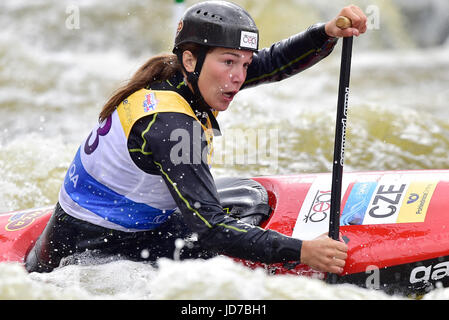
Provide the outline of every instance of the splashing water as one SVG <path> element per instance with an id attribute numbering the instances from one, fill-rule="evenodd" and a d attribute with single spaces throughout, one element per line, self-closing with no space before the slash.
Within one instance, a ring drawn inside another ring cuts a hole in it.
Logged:
<path id="1" fill-rule="evenodd" d="M 0 212 L 55 204 L 65 173 L 81 140 L 87 135 L 96 121 L 102 105 L 116 88 L 129 78 L 149 56 L 162 51 L 170 51 L 176 25 L 172 26 L 171 5 L 169 1 L 78 1 L 79 28 L 67 28 L 68 8 L 73 2 L 48 0 L 29 2 L 4 0 L 0 6 L 0 161 Z M 434 30 L 447 30 L 447 4 L 443 1 L 430 1 L 420 5 L 404 1 L 353 1 L 364 9 L 371 4 L 380 8 L 380 29 L 355 39 L 351 80 L 345 170 L 448 169 L 449 131 L 447 104 L 449 100 L 449 48 L 445 43 L 447 35 L 442 31 L 431 36 L 409 31 L 411 20 L 432 21 Z M 84 257 L 81 264 L 63 266 L 48 274 L 27 273 L 20 264 L 0 263 L 0 299 L 393 299 L 381 292 L 371 291 L 348 285 L 330 286 L 316 279 L 288 276 L 271 276 L 260 270 L 251 270 L 225 257 L 192 261 L 160 260 L 157 268 L 147 264 L 121 260 L 107 261 Z M 223 159 L 214 167 L 213 175 L 249 176 L 331 171 L 340 51 L 339 45 L 333 54 L 318 65 L 300 75 L 279 83 L 241 91 L 229 109 L 218 117 L 224 136 L 216 141 L 215 159 Z M 331 18 L 347 2 L 301 0 L 277 1 L 267 0 L 261 1 L 235 1 L 246 7 L 255 18 L 261 33 L 261 45 L 265 46 L 306 28 L 313 23 Z M 426 295 L 423 299 L 448 299 L 449 290 L 440 288 Z M 257 148 L 251 148 L 248 137 L 255 132 Z M 238 161 L 236 150 L 244 150 L 243 162 Z M 430 17 L 420 16 L 421 12 L 429 13 Z"/>

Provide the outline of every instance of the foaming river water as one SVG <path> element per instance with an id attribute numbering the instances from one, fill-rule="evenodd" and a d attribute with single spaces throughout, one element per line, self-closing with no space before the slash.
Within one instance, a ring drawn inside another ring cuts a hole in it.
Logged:
<path id="1" fill-rule="evenodd" d="M 0 212 L 24 209 L 54 204 L 66 170 L 79 144 L 95 123 L 100 109 L 113 90 L 129 78 L 148 57 L 162 51 L 169 51 L 173 37 L 175 8 L 171 1 L 112 1 L 86 0 L 77 2 L 41 0 L 30 3 L 25 1 L 2 1 L 0 9 Z M 380 10 L 380 29 L 372 29 L 354 41 L 346 147 L 345 170 L 363 170 L 436 169 L 449 167 L 449 127 L 447 103 L 449 99 L 449 46 L 442 43 L 426 44 L 430 39 L 412 37 L 407 31 L 407 20 L 415 16 L 416 8 L 401 1 L 353 1 L 363 8 L 373 4 Z M 381 292 L 364 290 L 350 285 L 330 286 L 318 280 L 288 276 L 270 276 L 259 270 L 250 270 L 223 256 L 207 261 L 180 261 L 162 260 L 158 269 L 145 264 L 126 261 L 92 261 L 87 265 L 67 266 L 46 274 L 27 274 L 19 264 L 0 263 L 0 299 L 350 299 L 391 299 Z M 257 176 L 261 175 L 324 172 L 331 171 L 341 44 L 341 40 L 332 55 L 314 67 L 288 80 L 243 91 L 236 97 L 230 108 L 218 117 L 224 135 L 216 143 L 214 175 Z M 312 24 L 333 17 L 345 1 L 289 1 L 249 1 L 237 1 L 253 14 L 261 30 L 262 45 L 268 45 Z M 448 299 L 448 289 L 438 289 L 426 295 L 424 299 Z M 70 16 L 79 9 L 79 25 Z M 440 8 L 443 13 L 447 5 L 443 2 L 434 1 Z M 256 149 L 249 140 L 256 133 Z M 281 16 L 284 24 L 275 23 Z M 440 21 L 436 15 L 432 21 Z"/>

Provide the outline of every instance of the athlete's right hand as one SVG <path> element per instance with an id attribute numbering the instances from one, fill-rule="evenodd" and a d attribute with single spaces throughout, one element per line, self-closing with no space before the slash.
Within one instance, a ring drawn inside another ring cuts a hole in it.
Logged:
<path id="1" fill-rule="evenodd" d="M 335 274 L 339 274 L 343 272 L 343 268 L 347 257 L 348 246 L 343 242 L 330 239 L 326 233 L 317 238 L 312 240 L 304 240 L 302 244 L 301 255 L 301 263 L 305 264 L 318 271 L 326 272 L 330 272 Z"/>

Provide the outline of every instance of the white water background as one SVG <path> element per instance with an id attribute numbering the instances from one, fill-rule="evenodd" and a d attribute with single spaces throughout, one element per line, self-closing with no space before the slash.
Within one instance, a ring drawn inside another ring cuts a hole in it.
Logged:
<path id="1" fill-rule="evenodd" d="M 54 204 L 66 170 L 79 144 L 95 124 L 100 109 L 114 89 L 125 82 L 149 56 L 171 50 L 178 8 L 169 0 L 129 1 L 109 1 L 3 0 L 0 4 L 0 212 L 24 209 Z M 354 39 L 346 149 L 345 170 L 384 170 L 449 168 L 449 127 L 447 103 L 449 99 L 449 2 L 443 1 L 360 0 L 351 2 L 370 12 L 378 10 L 378 15 L 367 34 Z M 288 276 L 269 276 L 260 270 L 249 270 L 228 259 L 220 257 L 209 261 L 162 261 L 158 270 L 144 264 L 125 261 L 79 266 L 67 266 L 47 274 L 27 274 L 19 264 L 0 263 L 0 299 L 391 299 L 381 292 L 371 291 L 348 285 L 329 286 L 319 280 Z M 242 130 L 273 130 L 277 134 L 260 144 L 252 158 L 255 162 L 237 163 L 236 150 L 249 147 L 234 139 L 217 140 L 217 159 L 227 159 L 214 168 L 213 174 L 250 176 L 331 171 L 341 44 L 341 40 L 332 55 L 311 69 L 286 81 L 243 91 L 236 97 L 229 110 L 221 114 L 218 119 L 225 135 Z M 313 24 L 333 17 L 349 1 L 296 0 L 280 1 L 268 0 L 260 1 L 234 1 L 247 8 L 259 26 L 262 46 L 267 46 Z M 438 289 L 426 295 L 424 299 L 448 299 L 449 289 Z M 275 156 L 263 157 L 270 146 L 275 146 Z M 78 9 L 79 21 L 73 18 Z M 196 1 L 186 1 L 186 7 Z"/>

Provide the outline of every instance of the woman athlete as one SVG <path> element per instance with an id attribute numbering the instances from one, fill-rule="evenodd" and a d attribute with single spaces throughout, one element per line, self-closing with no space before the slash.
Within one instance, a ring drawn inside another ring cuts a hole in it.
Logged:
<path id="1" fill-rule="evenodd" d="M 324 272 L 341 273 L 347 256 L 347 245 L 324 235 L 316 239 L 304 241 L 246 223 L 224 212 L 210 168 L 213 136 L 221 133 L 215 116 L 220 111 L 225 111 L 237 93 L 242 89 L 285 79 L 310 67 L 331 53 L 339 37 L 358 35 L 366 31 L 366 17 L 357 6 L 344 7 L 338 15 L 344 15 L 352 20 L 352 27 L 341 31 L 336 25 L 336 19 L 312 26 L 303 32 L 259 50 L 259 32 L 253 20 L 245 10 L 233 3 L 222 1 L 206 1 L 194 5 L 187 10 L 179 23 L 172 54 L 164 54 L 153 57 L 142 66 L 125 86 L 117 90 L 103 108 L 99 116 L 99 123 L 80 146 L 66 174 L 55 210 L 44 231 L 26 258 L 26 267 L 29 272 L 49 272 L 74 255 L 87 251 L 100 256 L 119 256 L 126 259 L 154 262 L 161 257 L 173 258 L 175 251 L 180 259 L 211 257 L 218 254 L 264 263 L 299 262 Z M 183 239 L 184 247 L 177 248 L 176 239 Z"/>

